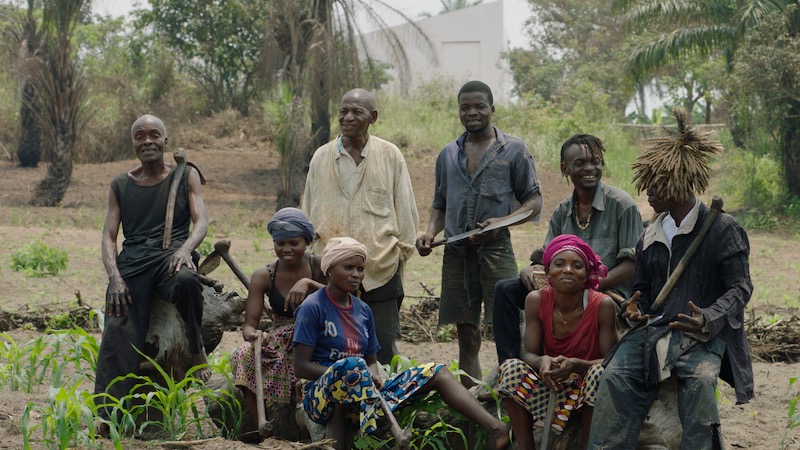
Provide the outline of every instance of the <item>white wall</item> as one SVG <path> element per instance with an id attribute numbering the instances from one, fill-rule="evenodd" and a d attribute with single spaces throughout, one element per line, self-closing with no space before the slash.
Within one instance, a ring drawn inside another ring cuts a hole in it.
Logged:
<path id="1" fill-rule="evenodd" d="M 410 23 L 391 28 L 404 44 L 409 64 L 409 88 L 413 89 L 426 80 L 442 77 L 453 80 L 457 88 L 466 81 L 475 79 L 483 81 L 491 87 L 497 104 L 507 101 L 510 94 L 512 81 L 500 54 L 508 49 L 503 14 L 503 0 L 499 0 L 423 19 L 415 22 L 428 38 L 432 48 Z M 373 57 L 397 67 L 380 32 L 373 32 L 365 36 L 365 40 Z M 383 89 L 393 91 L 401 90 L 401 75 L 396 69 L 391 71 L 395 80 Z"/>

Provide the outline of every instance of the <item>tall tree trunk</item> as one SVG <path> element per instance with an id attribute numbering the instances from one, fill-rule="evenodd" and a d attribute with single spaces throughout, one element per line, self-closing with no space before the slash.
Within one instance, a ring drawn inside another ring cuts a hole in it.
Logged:
<path id="1" fill-rule="evenodd" d="M 785 120 L 782 147 L 783 170 L 788 192 L 796 197 L 800 198 L 800 102 L 792 100 Z"/>
<path id="2" fill-rule="evenodd" d="M 75 136 L 67 130 L 63 130 L 67 132 L 59 136 L 56 144 L 56 148 L 49 152 L 49 157 L 50 161 L 47 172 L 46 177 L 38 184 L 33 197 L 29 203 L 34 206 L 44 206 L 49 207 L 56 206 L 60 203 L 64 196 L 71 179 L 75 149 Z"/>
<path id="3" fill-rule="evenodd" d="M 42 110 L 41 101 L 32 80 L 28 79 L 25 83 L 22 92 L 22 98 L 20 110 L 21 131 L 17 149 L 17 156 L 22 167 L 37 167 L 41 157 L 42 139 L 42 131 L 40 123 L 40 115 Z"/>
<path id="4" fill-rule="evenodd" d="M 54 29 L 47 42 L 45 59 L 42 69 L 38 71 L 34 80 L 38 91 L 42 96 L 43 111 L 41 124 L 47 152 L 50 162 L 46 176 L 39 184 L 30 203 L 36 206 L 57 206 L 63 198 L 71 178 L 73 163 L 78 137 L 85 123 L 85 118 L 82 112 L 85 101 L 86 91 L 82 76 L 72 57 L 71 40 L 75 27 L 79 20 L 84 0 L 51 0 L 45 3 L 44 16 Z"/>
<path id="5" fill-rule="evenodd" d="M 316 8 L 316 19 L 320 25 L 315 34 L 314 39 L 316 44 L 310 57 L 311 63 L 310 87 L 311 107 L 311 139 L 303 155 L 298 158 L 297 168 L 295 176 L 297 182 L 292 183 L 293 195 L 299 199 L 302 195 L 310 161 L 316 149 L 329 141 L 331 133 L 330 124 L 331 83 L 330 78 L 332 74 L 331 59 L 333 40 L 331 36 L 324 36 L 331 34 L 331 22 L 332 0 L 317 0 L 315 4 Z"/>

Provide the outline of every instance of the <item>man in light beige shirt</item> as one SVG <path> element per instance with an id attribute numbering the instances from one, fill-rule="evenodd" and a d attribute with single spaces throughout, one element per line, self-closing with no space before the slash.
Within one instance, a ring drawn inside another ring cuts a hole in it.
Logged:
<path id="1" fill-rule="evenodd" d="M 347 235 L 366 245 L 368 252 L 365 274 L 358 296 L 369 305 L 373 312 L 380 349 L 377 355 L 381 363 L 388 364 L 397 352 L 395 342 L 400 333 L 399 310 L 404 294 L 402 283 L 402 269 L 414 250 L 419 219 L 410 179 L 405 161 L 396 145 L 369 134 L 369 126 L 377 121 L 378 113 L 373 94 L 363 89 L 353 89 L 343 96 L 339 109 L 340 136 L 316 150 L 310 164 L 302 205 L 315 227 L 315 239 L 311 248 L 316 253 L 321 253 L 330 238 Z"/>

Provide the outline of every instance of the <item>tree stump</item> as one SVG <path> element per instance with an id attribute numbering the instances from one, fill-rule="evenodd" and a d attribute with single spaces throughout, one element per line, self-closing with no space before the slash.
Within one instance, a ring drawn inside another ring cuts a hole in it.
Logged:
<path id="1" fill-rule="evenodd" d="M 186 326 L 174 305 L 156 296 L 151 309 L 151 321 L 147 335 L 144 353 L 152 358 L 168 373 L 175 379 L 180 380 L 192 366 L 186 334 Z M 218 345 L 225 330 L 238 321 L 245 307 L 246 300 L 234 292 L 220 292 L 208 286 L 203 286 L 204 306 L 202 326 L 203 343 L 207 353 L 211 353 Z M 142 375 L 158 375 L 154 368 L 145 363 L 139 368 Z"/>

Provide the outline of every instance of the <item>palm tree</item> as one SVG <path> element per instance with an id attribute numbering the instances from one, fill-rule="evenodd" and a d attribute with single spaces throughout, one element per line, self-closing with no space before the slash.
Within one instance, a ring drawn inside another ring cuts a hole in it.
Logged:
<path id="1" fill-rule="evenodd" d="M 297 135 L 298 126 L 286 128 L 295 137 L 286 141 L 294 143 L 282 153 L 282 158 L 291 158 L 292 164 L 283 164 L 282 177 L 290 177 L 290 181 L 282 179 L 278 195 L 277 208 L 299 205 L 309 164 L 315 150 L 330 140 L 331 101 L 351 88 L 368 85 L 376 66 L 376 61 L 368 52 L 369 48 L 363 40 L 366 33 L 361 31 L 363 22 L 356 17 L 365 17 L 378 31 L 378 36 L 389 48 L 393 63 L 398 70 L 401 83 L 409 79 L 408 59 L 401 40 L 391 29 L 386 17 L 393 15 L 410 23 L 430 49 L 433 45 L 416 24 L 403 13 L 382 0 L 275 0 L 270 7 L 264 56 L 267 75 L 286 80 L 293 95 L 309 101 L 310 139 L 300 139 Z M 305 109 L 298 107 L 303 101 L 294 100 L 290 102 L 283 100 L 288 105 L 299 105 L 290 108 L 292 121 L 298 120 L 298 114 Z"/>
<path id="2" fill-rule="evenodd" d="M 614 0 L 615 9 L 625 12 L 625 22 L 653 32 L 652 38 L 648 38 L 632 52 L 629 58 L 628 67 L 633 78 L 638 81 L 645 80 L 660 69 L 694 56 L 722 55 L 726 60 L 729 71 L 733 71 L 736 53 L 750 31 L 773 14 L 786 11 L 789 6 L 796 4 L 796 0 Z M 796 112 L 800 110 L 800 102 L 789 97 L 782 106 L 788 111 L 779 127 L 780 145 L 783 156 L 783 170 L 789 192 L 796 196 L 800 196 L 800 154 L 800 119 Z M 786 29 L 795 36 L 800 30 Z M 800 14 L 795 8 L 794 14 Z"/>
<path id="3" fill-rule="evenodd" d="M 73 58 L 71 41 L 76 26 L 80 18 L 84 0 L 46 0 L 44 6 L 44 22 L 48 28 L 43 65 L 34 79 L 35 84 L 42 97 L 43 109 L 41 120 L 46 151 L 50 162 L 46 176 L 38 185 L 30 202 L 34 206 L 56 206 L 61 202 L 71 179 L 73 160 L 79 135 L 85 124 L 83 110 L 86 94 L 84 80 Z"/>
<path id="4" fill-rule="evenodd" d="M 35 69 L 41 66 L 41 49 L 44 33 L 43 28 L 33 14 L 35 9 L 34 0 L 28 0 L 27 12 L 25 16 L 18 16 L 4 12 L 0 15 L 8 24 L 4 31 L 5 36 L 4 45 L 11 48 L 9 52 L 17 55 L 14 67 L 14 72 L 21 87 L 20 124 L 21 123 L 20 135 L 17 148 L 17 154 L 21 167 L 36 167 L 40 159 L 42 143 L 42 132 L 39 118 L 42 108 L 41 99 L 33 80 Z"/>

